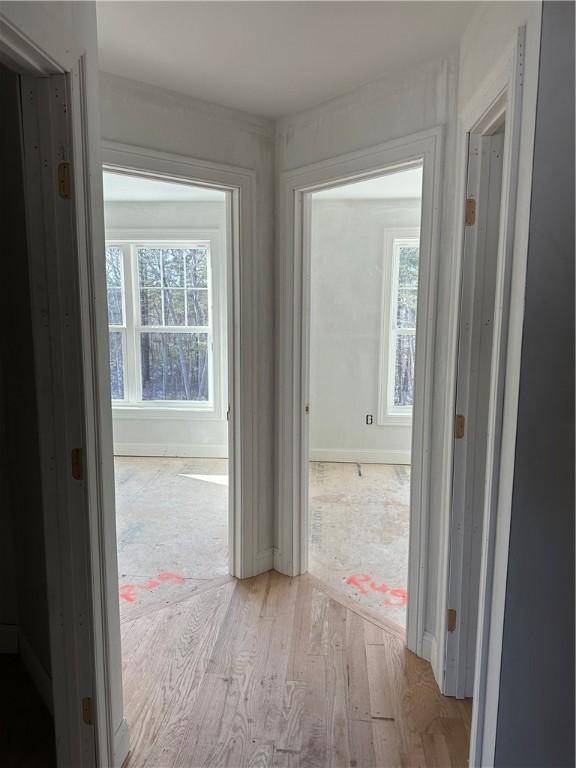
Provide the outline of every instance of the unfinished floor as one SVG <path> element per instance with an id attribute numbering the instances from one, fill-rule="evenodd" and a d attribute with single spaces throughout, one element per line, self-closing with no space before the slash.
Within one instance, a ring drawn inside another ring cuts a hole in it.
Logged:
<path id="1" fill-rule="evenodd" d="M 228 490 L 227 461 L 222 459 L 135 458 L 115 457 L 118 565 L 121 613 L 123 620 L 197 593 L 215 579 L 228 581 Z"/>
<path id="2" fill-rule="evenodd" d="M 123 618 L 128 618 L 198 593 L 214 580 L 228 581 L 228 497 L 227 460 L 218 459 L 136 458 L 117 457 L 115 461 L 120 599 Z M 335 591 L 401 626 L 405 624 L 408 548 L 410 472 L 409 466 L 316 462 L 310 463 L 310 572 Z"/>
<path id="3" fill-rule="evenodd" d="M 406 613 L 409 529 L 410 466 L 400 465 L 311 462 L 309 476 L 309 511 L 310 527 L 309 570 L 331 588 L 355 601 L 360 605 L 376 611 L 380 616 L 404 626 Z"/>
<path id="4" fill-rule="evenodd" d="M 405 650 L 401 634 L 381 629 L 330 597 L 312 576 L 290 578 L 271 572 L 255 578 L 218 585 L 202 593 L 122 624 L 125 710 L 131 733 L 129 768 L 211 768 L 399 768 L 403 766 L 467 766 L 470 723 L 470 704 L 440 695 L 429 664 Z"/>

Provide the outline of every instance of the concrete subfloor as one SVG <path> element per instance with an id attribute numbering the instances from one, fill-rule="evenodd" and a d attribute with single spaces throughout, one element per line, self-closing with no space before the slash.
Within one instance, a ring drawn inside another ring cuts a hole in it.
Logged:
<path id="1" fill-rule="evenodd" d="M 121 616 L 123 621 L 137 618 L 149 611 L 189 597 L 217 579 L 227 580 L 228 575 L 228 500 L 227 461 L 218 459 L 138 458 L 115 457 L 118 557 Z M 404 466 L 310 462 L 310 572 L 330 587 L 403 626 L 405 622 L 408 548 L 410 470 Z"/>
<path id="2" fill-rule="evenodd" d="M 309 562 L 310 572 L 331 587 L 366 607 L 376 610 L 385 618 L 405 627 L 406 618 L 409 522 L 410 467 L 398 465 L 310 462 L 309 504 L 310 536 Z"/>

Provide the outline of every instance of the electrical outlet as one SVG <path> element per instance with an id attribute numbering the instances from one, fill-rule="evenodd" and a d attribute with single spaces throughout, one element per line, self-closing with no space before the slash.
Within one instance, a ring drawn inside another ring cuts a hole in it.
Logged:
<path id="1" fill-rule="evenodd" d="M 373 415 L 371 414 L 367 414 L 366 417 L 366 424 L 368 425 L 372 425 L 373 423 Z"/>

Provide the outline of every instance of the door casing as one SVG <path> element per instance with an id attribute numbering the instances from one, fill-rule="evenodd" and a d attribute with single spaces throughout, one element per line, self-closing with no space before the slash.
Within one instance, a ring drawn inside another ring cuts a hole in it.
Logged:
<path id="1" fill-rule="evenodd" d="M 310 198 L 311 192 L 378 176 L 390 171 L 419 163 L 423 166 L 422 212 L 420 235 L 420 257 L 415 375 L 415 402 L 413 411 L 409 573 L 408 577 L 407 648 L 430 660 L 433 651 L 425 629 L 429 481 L 436 287 L 438 266 L 438 240 L 443 132 L 440 127 L 282 174 L 280 180 L 280 272 L 278 285 L 280 290 L 279 329 L 277 456 L 276 455 L 278 545 L 275 554 L 275 569 L 290 576 L 306 572 L 308 555 L 308 507 L 307 503 L 308 449 L 308 421 L 306 408 L 309 382 Z"/>
<path id="2" fill-rule="evenodd" d="M 255 411 L 246 407 L 246 380 L 251 376 L 240 356 L 242 329 L 246 327 L 246 318 L 242 318 L 240 304 L 241 288 L 246 289 L 248 266 L 245 259 L 242 271 L 240 267 L 240 251 L 244 252 L 247 243 L 240 243 L 239 233 L 245 230 L 246 222 L 242 222 L 242 209 L 249 209 L 254 193 L 255 176 L 252 171 L 195 160 L 191 158 L 113 142 L 105 141 L 102 148 L 103 165 L 105 170 L 148 178 L 177 181 L 218 189 L 226 193 L 226 210 L 227 232 L 226 239 L 227 337 L 229 417 L 228 421 L 229 469 L 229 568 L 231 575 L 241 578 L 252 576 L 258 571 L 256 534 L 257 528 L 256 505 L 253 496 L 249 465 L 245 457 L 249 455 L 250 435 L 256 428 L 253 417 Z"/>

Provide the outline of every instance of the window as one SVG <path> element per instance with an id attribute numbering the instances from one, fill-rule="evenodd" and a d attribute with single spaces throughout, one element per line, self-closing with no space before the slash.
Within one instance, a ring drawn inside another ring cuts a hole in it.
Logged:
<path id="1" fill-rule="evenodd" d="M 213 385 L 210 242 L 194 242 L 190 243 L 145 243 L 107 244 L 106 253 L 111 382 L 112 398 L 115 404 L 160 405 L 180 404 L 204 408 L 211 406 Z"/>
<path id="2" fill-rule="evenodd" d="M 419 258 L 419 233 L 417 229 L 387 230 L 386 235 L 382 311 L 381 366 L 379 420 L 380 424 L 410 422 L 414 398 L 414 378 Z"/>

